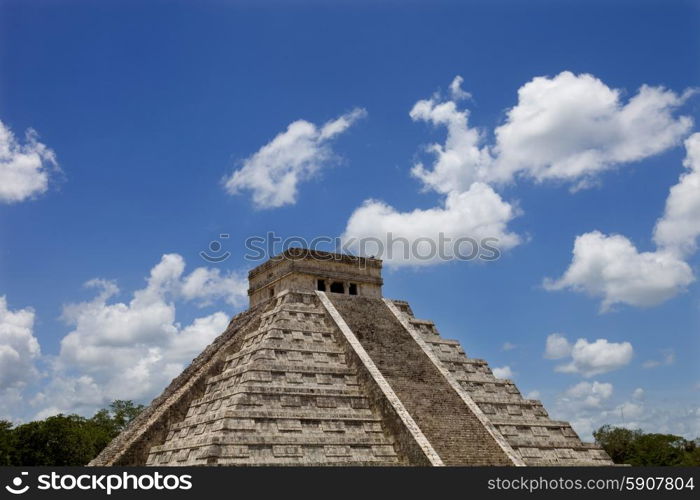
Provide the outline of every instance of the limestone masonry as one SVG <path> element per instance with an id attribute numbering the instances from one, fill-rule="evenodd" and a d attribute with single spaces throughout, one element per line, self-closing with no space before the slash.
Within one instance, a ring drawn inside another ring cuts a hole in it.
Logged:
<path id="1" fill-rule="evenodd" d="M 567 421 L 551 420 L 539 400 L 524 399 L 512 380 L 495 378 L 485 360 L 467 357 L 458 341 L 441 338 L 433 322 L 415 318 L 407 302 L 382 298 L 381 260 L 297 249 L 288 251 L 249 272 L 250 309 L 234 317 L 227 328 L 164 392 L 92 461 L 90 465 L 382 465 L 613 465 L 609 457 L 599 446 L 582 442 Z"/>

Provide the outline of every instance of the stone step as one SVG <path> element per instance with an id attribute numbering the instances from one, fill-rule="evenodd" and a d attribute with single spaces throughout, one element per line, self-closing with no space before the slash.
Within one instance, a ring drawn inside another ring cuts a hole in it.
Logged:
<path id="1" fill-rule="evenodd" d="M 505 417 L 499 417 L 490 419 L 493 424 L 499 426 L 514 426 L 537 427 L 549 427 L 558 428 L 571 427 L 568 422 L 558 420 L 554 420 L 544 417 L 540 419 L 513 417 L 509 418 Z"/>
<path id="2" fill-rule="evenodd" d="M 404 328 L 382 300 L 363 297 L 351 297 L 329 294 L 329 298 L 349 327 L 372 359 L 379 370 L 439 456 L 446 465 L 508 465 L 513 463 L 494 438 L 440 372 L 420 346 Z"/>
<path id="3" fill-rule="evenodd" d="M 262 445 L 293 445 L 316 446 L 336 445 L 347 446 L 360 446 L 387 445 L 389 441 L 382 435 L 338 435 L 302 433 L 297 434 L 285 433 L 251 433 L 247 434 L 228 434 L 217 439 L 197 442 L 193 440 L 182 439 L 172 444 L 166 443 L 152 448 L 152 452 L 177 451 L 183 449 L 189 449 L 213 444 L 224 445 L 245 445 L 249 446 Z"/>
<path id="4" fill-rule="evenodd" d="M 302 465 L 314 466 L 329 465 L 363 466 L 370 465 L 396 465 L 400 463 L 392 447 L 388 446 L 310 446 L 288 445 L 256 446 L 236 445 L 211 445 L 200 448 L 185 449 L 174 452 L 167 451 L 150 454 L 148 465 L 164 466 L 211 465 L 255 465 L 259 466 Z"/>
<path id="5" fill-rule="evenodd" d="M 520 448 L 525 447 L 544 449 L 565 449 L 582 450 L 587 452 L 590 448 L 586 446 L 576 437 L 554 439 L 538 436 L 534 437 L 512 436 L 506 436 L 510 444 L 514 447 Z"/>
<path id="6" fill-rule="evenodd" d="M 339 355 L 344 355 L 345 351 L 338 347 L 336 343 L 331 341 L 309 342 L 303 343 L 287 341 L 288 340 L 266 339 L 265 341 L 225 357 L 225 361 L 229 362 L 263 350 L 267 350 L 287 352 L 296 352 L 313 354 L 314 353 L 319 353 Z"/>
<path id="7" fill-rule="evenodd" d="M 290 419 L 313 420 L 319 421 L 324 420 L 371 422 L 381 422 L 381 420 L 368 409 L 350 409 L 346 408 L 334 410 L 324 409 L 313 409 L 305 410 L 301 409 L 275 410 L 238 408 L 209 413 L 186 419 L 171 426 L 171 430 L 178 430 L 184 427 L 190 427 L 204 423 L 209 423 L 229 418 L 264 420 Z"/>
<path id="8" fill-rule="evenodd" d="M 253 376 L 248 380 L 272 381 L 272 372 L 309 374 L 332 375 L 352 375 L 354 372 L 344 365 L 339 364 L 333 365 L 330 363 L 314 365 L 309 365 L 289 363 L 269 362 L 266 360 L 257 360 L 257 363 L 249 363 L 235 367 L 220 374 L 211 377 L 207 380 L 207 384 L 212 384 L 226 380 L 238 375 L 249 374 L 259 374 L 260 379 Z"/>
<path id="9" fill-rule="evenodd" d="M 325 396 L 354 397 L 361 397 L 362 394 L 357 387 L 339 388 L 323 388 L 317 389 L 302 387 L 290 386 L 267 386 L 241 385 L 225 391 L 220 391 L 216 393 L 211 393 L 199 398 L 193 400 L 190 406 L 198 406 L 202 404 L 207 404 L 220 399 L 225 399 L 238 394 L 259 394 L 267 396 L 276 396 L 280 397 L 287 396 L 312 397 Z"/>

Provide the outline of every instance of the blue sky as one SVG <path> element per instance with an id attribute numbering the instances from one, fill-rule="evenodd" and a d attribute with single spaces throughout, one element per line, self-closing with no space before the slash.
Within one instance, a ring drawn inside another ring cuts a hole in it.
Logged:
<path id="1" fill-rule="evenodd" d="M 504 243 L 502 258 L 494 262 L 389 263 L 385 270 L 385 296 L 408 300 L 418 316 L 434 320 L 444 336 L 460 339 L 469 355 L 482 358 L 514 379 L 523 392 L 541 398 L 554 418 L 570 419 L 582 436 L 601 423 L 635 425 L 697 437 L 700 433 L 700 297 L 695 279 L 700 261 L 695 251 L 700 198 L 686 141 L 697 129 L 700 97 L 687 90 L 700 87 L 700 13 L 695 2 L 503 2 L 321 3 L 285 2 L 1 2 L 0 10 L 0 120 L 4 125 L 0 169 L 23 168 L 39 184 L 10 186 L 18 177 L 0 176 L 0 294 L 0 417 L 20 421 L 65 410 L 88 414 L 116 397 L 149 401 L 245 304 L 244 239 L 271 231 L 283 237 L 374 235 L 388 229 L 415 239 L 422 228 L 500 237 Z M 223 233 L 231 234 L 222 244 L 233 255 L 221 264 L 206 263 L 198 254 Z M 441 158 L 425 146 L 439 144 L 451 175 L 420 176 L 411 168 L 422 162 L 425 172 L 436 172 Z M 297 182 L 291 189 L 276 178 L 264 189 L 254 182 L 276 169 Z M 671 201 L 670 191 L 684 172 L 690 176 Z M 588 234 L 578 248 L 578 266 L 572 262 L 575 238 Z M 449 89 L 459 74 L 466 97 Z M 491 223 L 482 226 L 473 208 L 479 207 Z M 665 233 L 654 232 L 661 217 L 667 221 Z M 325 138 L 326 123 L 340 128 Z M 118 372 L 128 372 L 127 382 L 117 383 Z M 533 123 L 533 109 L 545 119 Z M 39 138 L 24 137 L 31 128 Z"/>

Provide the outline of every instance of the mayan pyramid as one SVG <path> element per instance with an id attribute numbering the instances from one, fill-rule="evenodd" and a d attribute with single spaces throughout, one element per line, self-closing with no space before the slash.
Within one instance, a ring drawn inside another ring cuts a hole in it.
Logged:
<path id="1" fill-rule="evenodd" d="M 225 331 L 199 355 L 131 425 L 101 452 L 91 465 L 151 465 L 155 466 L 228 465 L 612 465 L 610 458 L 599 446 L 582 442 L 568 422 L 550 419 L 540 400 L 524 399 L 512 380 L 495 378 L 485 360 L 468 357 L 457 340 L 442 339 L 433 322 L 415 318 L 407 302 L 382 298 L 381 260 L 305 250 L 290 250 L 249 271 L 250 308 L 234 317 Z"/>

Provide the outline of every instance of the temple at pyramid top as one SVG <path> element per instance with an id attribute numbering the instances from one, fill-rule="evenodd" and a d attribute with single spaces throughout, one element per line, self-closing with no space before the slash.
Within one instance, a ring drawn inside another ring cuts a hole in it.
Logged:
<path id="1" fill-rule="evenodd" d="M 254 306 L 272 297 L 281 290 L 290 289 L 336 293 L 376 298 L 382 298 L 381 289 L 383 282 L 381 276 L 382 261 L 378 259 L 299 248 L 290 248 L 279 255 L 249 271 L 249 286 L 250 307 Z"/>
<path id="2" fill-rule="evenodd" d="M 215 465 L 247 466 L 252 465 L 430 465 L 613 465 L 609 457 L 598 445 L 582 442 L 568 422 L 550 418 L 540 400 L 524 398 L 512 380 L 495 377 L 486 360 L 467 356 L 459 341 L 442 338 L 434 322 L 416 318 L 407 302 L 382 297 L 381 260 L 292 248 L 249 272 L 250 308 L 234 316 L 227 327 L 140 415 L 95 458 L 91 465 L 151 465 L 160 466 Z M 468 316 L 463 319 L 464 339 L 489 332 L 473 332 Z"/>

